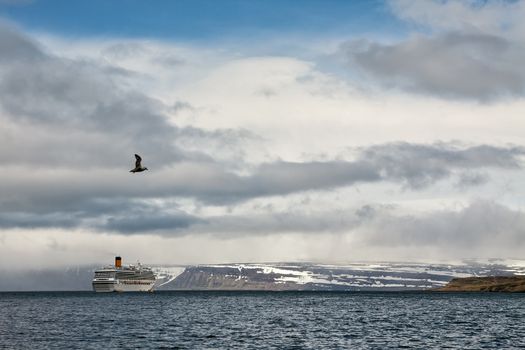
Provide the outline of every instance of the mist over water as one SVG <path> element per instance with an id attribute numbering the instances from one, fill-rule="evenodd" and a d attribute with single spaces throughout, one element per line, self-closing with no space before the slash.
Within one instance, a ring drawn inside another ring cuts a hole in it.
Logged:
<path id="1" fill-rule="evenodd" d="M 395 348 L 436 349 L 446 348 L 477 349 L 514 348 L 525 346 L 525 327 L 522 322 L 525 312 L 525 295 L 511 294 L 443 294 L 426 292 L 404 293 L 378 293 L 258 292 L 156 292 L 152 294 L 98 294 L 86 292 L 55 292 L 51 293 L 0 293 L 0 348 L 15 349 L 40 349 L 44 348 L 65 349 L 109 349 L 136 348 L 195 349 L 199 348 L 216 349 L 230 348 L 245 349 L 279 348 L 296 349 L 338 349 L 342 348 L 369 349 Z"/>

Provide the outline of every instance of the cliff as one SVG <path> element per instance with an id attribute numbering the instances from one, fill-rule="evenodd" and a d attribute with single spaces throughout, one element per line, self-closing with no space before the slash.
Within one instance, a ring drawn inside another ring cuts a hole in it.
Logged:
<path id="1" fill-rule="evenodd" d="M 446 292 L 525 292 L 525 276 L 490 276 L 488 277 L 476 277 L 454 278 L 444 287 L 437 289 L 437 291 Z"/>
<path id="2" fill-rule="evenodd" d="M 228 267 L 217 267 L 213 268 L 197 266 L 187 267 L 183 273 L 178 276 L 170 285 L 170 289 L 181 290 L 236 290 L 271 291 L 304 290 L 303 286 L 288 282 L 278 283 L 274 283 L 274 278 L 279 276 L 272 274 L 259 274 L 254 270 L 246 270 Z"/>

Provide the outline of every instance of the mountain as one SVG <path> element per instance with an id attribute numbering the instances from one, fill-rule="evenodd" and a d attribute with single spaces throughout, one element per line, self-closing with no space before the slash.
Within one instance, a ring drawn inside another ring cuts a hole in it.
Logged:
<path id="1" fill-rule="evenodd" d="M 237 264 L 196 265 L 187 267 L 179 274 L 163 280 L 158 286 L 157 290 L 270 290 L 274 291 L 297 290 L 356 291 L 382 290 L 387 291 L 410 290 L 422 290 L 443 287 L 455 277 L 486 276 L 510 276 L 524 272 L 523 264 L 516 262 L 491 261 L 486 263 L 472 262 L 457 265 L 443 264 L 395 263 L 357 263 L 338 265 L 299 263 Z"/>

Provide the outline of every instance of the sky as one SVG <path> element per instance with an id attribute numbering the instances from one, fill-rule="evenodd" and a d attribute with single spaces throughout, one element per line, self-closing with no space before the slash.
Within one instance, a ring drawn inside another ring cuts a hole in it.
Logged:
<path id="1" fill-rule="evenodd" d="M 325 263 L 364 261 L 461 261 L 467 259 L 521 259 L 525 252 L 525 183 L 524 179 L 525 41 L 525 1 L 428 0 L 314 1 L 122 1 L 0 0 L 0 269 L 60 268 L 78 264 L 109 264 L 118 253 L 128 262 L 139 260 L 148 264 L 175 264 L 303 261 Z M 141 155 L 148 171 L 132 174 L 135 152 Z"/>

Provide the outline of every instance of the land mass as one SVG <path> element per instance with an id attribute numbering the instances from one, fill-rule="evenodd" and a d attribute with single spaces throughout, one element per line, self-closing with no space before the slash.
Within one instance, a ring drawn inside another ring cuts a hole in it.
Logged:
<path id="1" fill-rule="evenodd" d="M 435 290 L 443 292 L 525 292 L 525 276 L 521 275 L 522 276 L 498 276 L 476 277 L 453 278 L 447 285 Z"/>
<path id="2" fill-rule="evenodd" d="M 486 276 L 507 276 L 516 274 L 522 271 L 505 265 L 489 264 L 472 264 L 454 265 L 432 264 L 402 263 L 384 263 L 353 263 L 342 265 L 299 263 L 223 264 L 187 266 L 175 276 L 173 273 L 159 271 L 158 278 L 157 290 L 254 290 L 277 291 L 387 291 L 430 290 L 443 287 L 455 277 Z"/>

